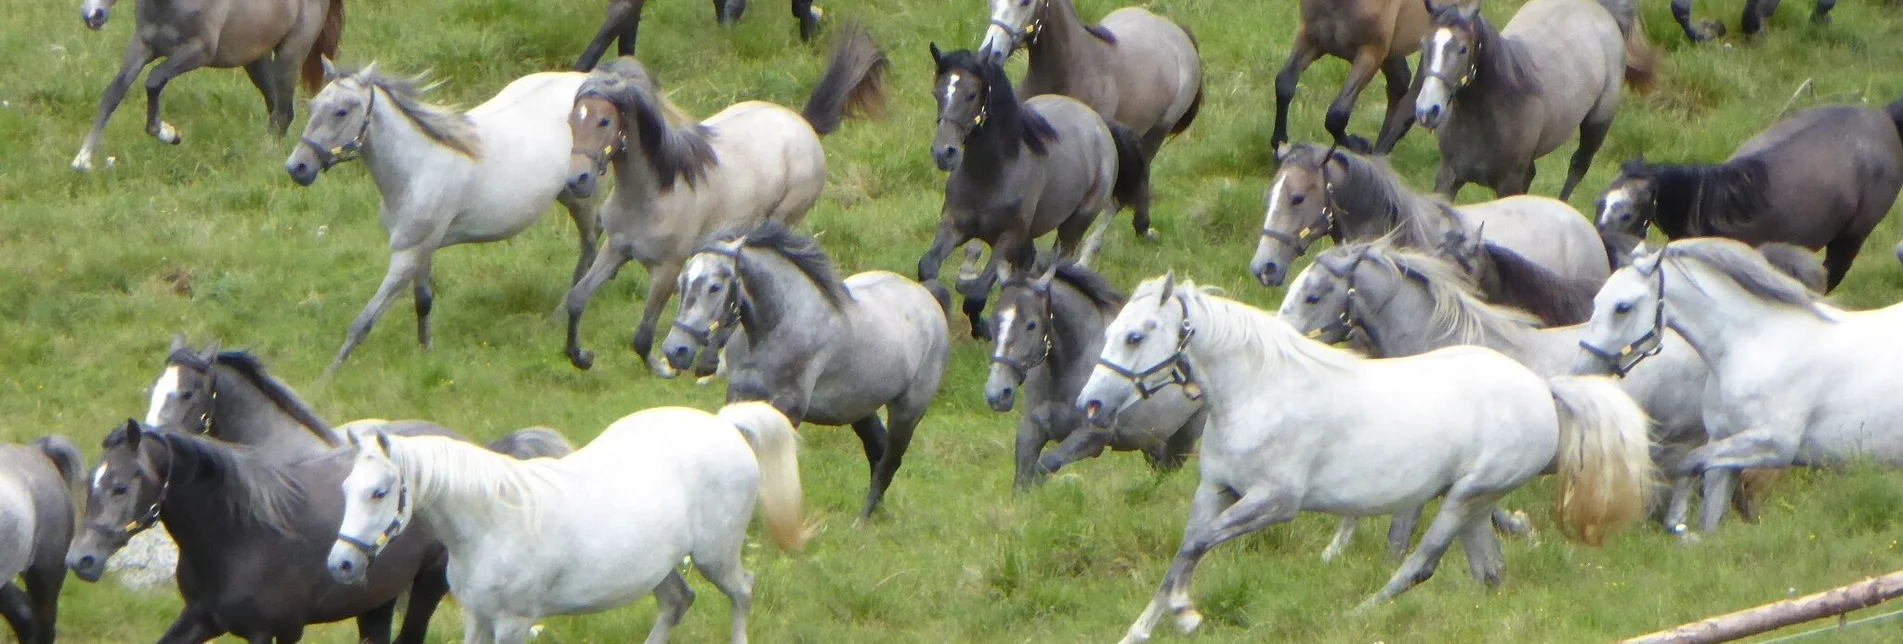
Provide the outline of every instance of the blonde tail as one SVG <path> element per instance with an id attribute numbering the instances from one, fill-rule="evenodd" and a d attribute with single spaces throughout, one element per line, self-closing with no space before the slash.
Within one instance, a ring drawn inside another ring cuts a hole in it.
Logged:
<path id="1" fill-rule="evenodd" d="M 802 496 L 797 457 L 798 438 L 794 427 L 785 416 L 769 404 L 762 402 L 746 402 L 728 405 L 717 412 L 720 418 L 736 427 L 743 435 L 755 453 L 760 469 L 760 500 L 763 522 L 774 544 L 783 551 L 799 551 L 810 536 L 802 515 Z"/>
<path id="2" fill-rule="evenodd" d="M 1600 546 L 1609 537 L 1641 516 L 1657 479 L 1647 432 L 1651 422 L 1642 409 L 1611 379 L 1598 376 L 1569 376 L 1550 379 L 1549 384 L 1559 418 L 1558 483 L 1555 496 L 1561 532 L 1570 540 L 1592 546 Z"/>

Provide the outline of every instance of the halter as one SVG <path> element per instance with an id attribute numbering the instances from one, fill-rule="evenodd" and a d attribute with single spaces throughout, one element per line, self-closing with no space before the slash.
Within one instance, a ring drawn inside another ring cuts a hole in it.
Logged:
<path id="1" fill-rule="evenodd" d="M 327 170 L 338 164 L 356 159 L 365 141 L 370 124 L 374 116 L 377 92 L 377 87 L 373 85 L 368 87 L 370 97 L 366 104 L 365 115 L 358 131 L 351 140 L 341 145 L 327 149 L 307 137 L 300 137 L 300 144 L 311 149 L 317 158 L 323 170 Z"/>
<path id="2" fill-rule="evenodd" d="M 1132 383 L 1141 400 L 1147 400 L 1159 392 L 1171 386 L 1181 386 L 1187 398 L 1193 401 L 1202 399 L 1203 394 L 1200 385 L 1195 382 L 1193 371 L 1185 353 L 1187 346 L 1195 331 L 1188 318 L 1186 300 L 1178 296 L 1176 300 L 1183 316 L 1178 331 L 1177 344 L 1172 354 L 1156 364 L 1139 371 L 1120 366 L 1100 356 L 1097 363 Z M 1152 376 L 1167 373 L 1168 378 L 1155 384 L 1150 383 Z"/>
<path id="3" fill-rule="evenodd" d="M 1293 235 L 1272 229 L 1265 224 L 1261 232 L 1261 236 L 1279 241 L 1295 249 L 1298 255 L 1305 253 L 1310 246 L 1324 236 L 1332 236 L 1339 237 L 1338 210 L 1334 196 L 1334 184 L 1328 175 L 1328 165 L 1338 147 L 1338 143 L 1331 146 L 1323 156 L 1318 167 L 1323 180 L 1322 207 L 1323 223 L 1321 227 L 1305 226 Z"/>
<path id="4" fill-rule="evenodd" d="M 1422 70 L 1423 78 L 1436 78 L 1449 85 L 1451 89 L 1456 91 L 1466 86 L 1476 78 L 1478 62 L 1481 51 L 1480 45 L 1477 41 L 1473 46 L 1473 50 L 1465 70 L 1458 78 L 1451 78 L 1447 75 L 1435 69 L 1427 68 Z M 1422 62 L 1425 68 L 1426 60 Z"/>
<path id="5" fill-rule="evenodd" d="M 677 317 L 672 323 L 672 327 L 687 334 L 698 344 L 703 347 L 711 347 L 716 333 L 724 326 L 729 326 L 739 323 L 741 304 L 736 294 L 741 287 L 737 269 L 733 289 L 726 297 L 727 304 L 723 313 L 710 322 L 706 329 L 698 329 L 683 322 Z M 738 250 L 731 250 L 718 245 L 707 250 L 731 258 L 735 261 L 736 269 L 741 258 Z"/>
<path id="6" fill-rule="evenodd" d="M 161 481 L 159 492 L 155 499 L 146 510 L 137 517 L 120 528 L 123 537 L 128 539 L 148 529 L 159 522 L 163 504 L 168 497 L 170 480 L 174 470 L 174 463 L 168 444 L 168 453 L 165 477 Z"/>
<path id="7" fill-rule="evenodd" d="M 1034 13 L 1030 22 L 1021 30 L 1003 21 L 994 18 L 990 20 L 990 25 L 998 27 L 1012 37 L 1014 50 L 1019 42 L 1027 46 L 1035 45 L 1041 33 L 1043 20 L 1041 11 Z"/>
<path id="8" fill-rule="evenodd" d="M 374 559 L 389 542 L 406 527 L 409 509 L 408 486 L 400 484 L 397 513 L 388 526 L 371 541 L 367 542 L 340 532 L 337 536 L 337 540 L 353 547 L 366 555 L 366 559 Z"/>
<path id="9" fill-rule="evenodd" d="M 991 363 L 1002 365 L 1012 370 L 1020 382 L 1027 377 L 1030 370 L 1044 364 L 1048 359 L 1052 349 L 1051 334 L 1051 317 L 1043 318 L 1044 329 L 1042 333 L 1042 349 L 1038 351 L 1028 360 L 1022 361 L 995 353 L 990 358 Z M 998 338 L 1002 339 L 1004 334 L 1000 333 Z"/>
<path id="10" fill-rule="evenodd" d="M 1664 294 L 1664 258 L 1661 250 L 1660 262 L 1654 269 L 1657 276 L 1657 295 L 1652 326 L 1646 333 L 1634 341 L 1619 348 L 1617 353 L 1598 348 L 1582 338 L 1580 345 L 1584 350 L 1602 361 L 1619 377 L 1623 377 L 1646 358 L 1656 355 L 1660 352 L 1664 327 L 1663 315 L 1665 299 Z"/>
<path id="11" fill-rule="evenodd" d="M 604 172 L 608 165 L 609 161 L 621 155 L 627 148 L 627 139 L 625 126 L 617 132 L 613 141 L 598 150 L 576 146 L 571 148 L 571 155 L 582 155 L 594 163 L 597 174 Z M 592 90 L 577 97 L 578 99 L 591 96 L 608 100 L 606 96 Z"/>

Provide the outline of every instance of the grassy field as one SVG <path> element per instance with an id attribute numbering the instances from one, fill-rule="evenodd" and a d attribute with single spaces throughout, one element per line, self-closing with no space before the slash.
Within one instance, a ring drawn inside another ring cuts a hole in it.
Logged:
<path id="1" fill-rule="evenodd" d="M 385 236 L 375 221 L 376 191 L 360 164 L 341 167 L 305 190 L 280 169 L 295 139 L 267 137 L 261 100 L 237 70 L 199 71 L 173 82 L 164 103 L 185 144 L 167 148 L 142 134 L 143 94 L 135 89 L 110 127 L 104 151 L 117 165 L 86 176 L 67 170 L 133 24 L 128 0 L 102 35 L 82 29 L 75 2 L 10 2 L 0 40 L 0 296 L 0 439 L 19 441 L 54 432 L 76 437 L 92 454 L 111 423 L 141 412 L 173 331 L 255 351 L 331 419 L 425 417 L 481 438 L 529 425 L 557 426 L 579 443 L 629 411 L 669 403 L 714 408 L 721 389 L 650 377 L 626 349 L 644 273 L 632 268 L 596 298 L 584 333 L 602 356 L 594 372 L 576 372 L 562 357 L 557 309 L 573 259 L 572 226 L 557 214 L 511 242 L 439 254 L 434 350 L 416 347 L 407 303 L 397 305 L 337 379 L 316 379 L 385 270 Z M 808 498 L 824 529 L 804 556 L 749 551 L 757 583 L 751 634 L 759 642 L 1104 642 L 1119 637 L 1150 595 L 1177 543 L 1195 471 L 1157 477 L 1130 454 L 1091 461 L 1029 495 L 1009 492 L 1013 416 L 992 414 L 982 403 L 983 347 L 962 339 L 944 389 L 891 493 L 887 516 L 856 530 L 851 524 L 866 482 L 858 443 L 847 429 L 808 428 L 803 456 Z M 1860 471 L 1795 473 L 1772 493 L 1761 525 L 1729 524 L 1718 536 L 1685 548 L 1648 525 L 1597 551 L 1547 539 L 1506 543 L 1507 584 L 1488 594 L 1451 555 L 1437 578 L 1364 617 L 1346 613 L 1390 575 L 1372 524 L 1344 561 L 1319 562 L 1333 519 L 1314 515 L 1221 548 L 1203 566 L 1193 593 L 1208 619 L 1198 642 L 1600 642 L 1897 569 L 1903 475 Z M 1125 287 L 1170 267 L 1266 308 L 1281 298 L 1245 276 L 1271 163 L 1271 76 L 1286 54 L 1296 17 L 1295 2 L 1162 0 L 1150 6 L 1195 28 L 1204 50 L 1208 99 L 1198 123 L 1165 148 L 1156 171 L 1161 243 L 1138 242 L 1119 221 L 1101 263 Z M 1903 8 L 1877 2 L 1843 2 L 1830 28 L 1808 24 L 1809 3 L 1791 0 L 1764 37 L 1690 47 L 1676 31 L 1663 0 L 1642 2 L 1651 37 L 1669 50 L 1661 89 L 1629 100 L 1574 205 L 1586 209 L 1622 158 L 1719 159 L 1772 120 L 1806 78 L 1816 89 L 1794 103 L 1891 102 L 1903 91 Z M 862 18 L 893 57 L 894 110 L 883 123 L 853 122 L 827 141 L 832 183 L 806 224 L 846 269 L 911 271 L 935 224 L 942 182 L 925 149 L 933 120 L 927 45 L 975 46 L 986 20 L 978 0 L 834 0 L 828 19 Z M 441 99 L 473 106 L 520 74 L 568 67 L 592 33 L 603 6 L 598 0 L 418 0 L 351 4 L 341 62 L 438 73 Z M 759 0 L 738 29 L 717 28 L 704 1 L 660 0 L 647 7 L 642 56 L 680 104 L 702 115 L 744 98 L 799 104 L 822 66 L 823 44 L 802 48 L 779 0 Z M 72 581 L 61 629 L 69 642 L 120 642 L 153 639 L 172 620 L 178 601 L 169 591 L 142 595 Z M 1890 254 L 1899 232 L 1893 221 L 1882 226 L 1834 302 L 1870 308 L 1903 299 L 1903 273 Z M 647 602 L 599 615 L 548 620 L 547 642 L 627 642 L 645 634 L 654 610 Z M 1311 69 L 1292 114 L 1297 139 L 1315 139 L 1346 64 L 1328 60 Z M 675 639 L 705 643 L 725 637 L 727 604 L 709 584 L 690 576 L 701 598 Z M 1431 134 L 1416 129 L 1394 154 L 1395 163 L 1417 187 L 1430 187 L 1437 158 Z M 1508 497 L 1552 533 L 1544 483 Z M 1571 145 L 1543 161 L 1534 192 L 1556 193 Z M 1372 137 L 1380 110 L 1378 86 L 1366 94 L 1352 129 Z M 1705 0 L 1697 10 L 1735 26 L 1743 0 Z M 1837 641 L 1897 640 L 1903 628 L 1892 624 L 1852 632 Z M 456 610 L 444 607 L 430 641 L 459 639 Z M 350 626 L 315 627 L 309 641 L 350 642 Z M 1518 3 L 1489 2 L 1485 14 L 1502 23 Z M 1100 17 L 1117 3 L 1085 0 L 1083 14 Z"/>

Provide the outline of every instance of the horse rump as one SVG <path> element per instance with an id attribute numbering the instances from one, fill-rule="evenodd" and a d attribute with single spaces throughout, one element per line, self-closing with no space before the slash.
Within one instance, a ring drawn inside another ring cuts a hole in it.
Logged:
<path id="1" fill-rule="evenodd" d="M 50 435 L 33 440 L 32 446 L 37 449 L 52 462 L 71 494 L 78 498 L 82 498 L 85 487 L 85 460 L 83 454 L 71 440 L 61 435 Z"/>
<path id="2" fill-rule="evenodd" d="M 1191 103 L 1183 114 L 1172 127 L 1170 134 L 1174 135 L 1182 133 L 1192 124 L 1199 114 L 1204 100 L 1204 86 L 1199 76 L 1196 93 Z M 1200 54 L 1200 45 L 1193 32 L 1189 27 L 1178 24 L 1190 42 L 1194 51 Z"/>
<path id="3" fill-rule="evenodd" d="M 1118 167 L 1111 195 L 1123 206 L 1148 205 L 1150 170 L 1141 139 L 1130 129 L 1116 122 L 1105 119 L 1117 152 Z"/>
<path id="4" fill-rule="evenodd" d="M 875 44 L 866 30 L 858 23 L 850 23 L 841 29 L 827 68 L 820 78 L 802 111 L 802 115 L 819 135 L 824 136 L 837 130 L 847 114 L 876 119 L 884 113 L 885 77 L 891 65 L 887 54 Z"/>
<path id="5" fill-rule="evenodd" d="M 553 458 L 561 458 L 573 452 L 574 448 L 564 436 L 553 429 L 542 427 L 532 427 L 515 431 L 484 446 L 491 451 L 507 455 L 518 460 L 527 460 L 544 457 Z"/>
<path id="6" fill-rule="evenodd" d="M 797 459 L 797 431 L 790 420 L 770 404 L 762 402 L 743 402 L 728 405 L 719 410 L 718 417 L 738 429 L 754 452 L 759 468 L 759 500 L 763 522 L 771 539 L 781 551 L 799 551 L 812 534 L 802 516 L 802 495 Z"/>
<path id="7" fill-rule="evenodd" d="M 343 0 L 330 0 L 323 25 L 302 65 L 302 80 L 307 92 L 314 94 L 321 90 L 326 80 L 325 62 L 327 58 L 334 60 L 338 53 L 345 17 Z"/>
<path id="8" fill-rule="evenodd" d="M 1612 379 L 1600 376 L 1561 376 L 1547 381 L 1559 419 L 1558 480 L 1555 490 L 1560 529 L 1567 539 L 1590 546 L 1600 546 L 1610 536 L 1639 518 L 1647 506 L 1647 496 L 1656 487 L 1657 473 L 1650 454 L 1649 417 Z"/>
<path id="9" fill-rule="evenodd" d="M 1600 0 L 1600 4 L 1610 13 L 1619 27 L 1624 40 L 1625 82 L 1638 93 L 1649 93 L 1656 84 L 1660 56 L 1657 49 L 1650 43 L 1645 34 L 1642 18 L 1638 11 L 1634 0 Z"/>

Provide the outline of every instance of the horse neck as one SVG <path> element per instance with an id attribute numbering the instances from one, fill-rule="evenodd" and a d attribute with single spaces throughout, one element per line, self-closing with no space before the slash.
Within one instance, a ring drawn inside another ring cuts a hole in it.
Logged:
<path id="1" fill-rule="evenodd" d="M 1436 230 L 1431 230 L 1429 222 L 1420 221 L 1420 212 L 1428 209 L 1420 203 L 1423 197 L 1406 190 L 1398 183 L 1385 183 L 1367 177 L 1356 181 L 1357 176 L 1379 172 L 1378 168 L 1366 167 L 1351 172 L 1350 178 L 1338 189 L 1331 191 L 1339 206 L 1337 225 L 1342 228 L 1344 240 L 1367 240 L 1381 237 L 1397 229 L 1403 232 L 1402 244 L 1411 247 L 1431 247 Z"/>
<path id="2" fill-rule="evenodd" d="M 1514 107 L 1531 105 L 1525 88 L 1517 88 L 1501 83 L 1497 73 L 1489 73 L 1489 68 L 1512 67 L 1527 69 L 1527 53 L 1517 40 L 1506 36 L 1483 17 L 1476 17 L 1476 27 L 1486 45 L 1478 50 L 1475 77 L 1452 95 L 1453 111 L 1451 118 L 1477 123 L 1490 124 L 1504 113 L 1514 111 Z M 1480 131 L 1493 131 L 1493 127 L 1481 126 Z M 1535 80 L 1529 77 L 1522 80 L 1529 82 Z"/>
<path id="3" fill-rule="evenodd" d="M 1046 331 L 1051 343 L 1049 361 L 1054 367 L 1053 376 L 1070 365 L 1081 364 L 1094 365 L 1096 356 L 1100 353 L 1100 344 L 1104 327 L 1115 317 L 1116 311 L 1104 312 L 1087 296 L 1066 285 L 1053 285 L 1051 304 L 1052 318 Z"/>
<path id="4" fill-rule="evenodd" d="M 201 560 L 221 560 L 227 543 L 217 536 L 234 534 L 239 523 L 231 514 L 222 500 L 241 491 L 231 489 L 223 474 L 213 475 L 207 471 L 202 460 L 190 451 L 168 442 L 162 451 L 166 462 L 157 465 L 158 470 L 166 473 L 166 495 L 161 505 L 160 520 L 185 556 L 196 553 L 203 556 Z M 144 440 L 160 440 L 149 436 Z"/>
<path id="5" fill-rule="evenodd" d="M 213 365 L 214 398 L 210 422 L 210 434 L 219 440 L 251 446 L 275 455 L 303 455 L 327 451 L 329 447 L 313 433 L 317 428 L 310 428 L 282 409 L 251 380 L 230 367 Z"/>
<path id="6" fill-rule="evenodd" d="M 431 139 L 398 107 L 388 91 L 373 85 L 374 105 L 370 116 L 371 123 L 362 143 L 361 156 L 386 202 L 399 201 L 417 191 L 418 184 L 429 181 L 446 182 L 438 173 L 443 169 L 442 161 L 460 154 Z"/>
<path id="7" fill-rule="evenodd" d="M 990 186 L 1001 182 L 1008 172 L 1022 157 L 1024 146 L 1019 132 L 1008 132 L 1001 125 L 1005 123 L 1020 123 L 1018 118 L 996 119 L 972 130 L 965 140 L 965 157 L 958 167 L 959 173 L 983 185 Z M 1023 109 L 1022 104 L 1015 104 L 1010 109 Z M 974 160 L 984 160 L 980 163 L 973 163 Z"/>
<path id="8" fill-rule="evenodd" d="M 1205 296 L 1193 298 L 1189 306 L 1196 331 L 1185 351 L 1205 396 L 1204 403 L 1210 414 L 1206 434 L 1220 434 L 1231 425 L 1254 426 L 1259 424 L 1260 411 L 1257 407 L 1262 401 L 1274 398 L 1276 393 L 1302 382 L 1316 380 L 1325 370 L 1288 367 L 1311 359 L 1292 355 L 1272 344 L 1308 342 L 1286 325 L 1269 314 L 1235 303 Z"/>
<path id="9" fill-rule="evenodd" d="M 1773 327 L 1822 323 L 1808 313 L 1762 301 L 1727 278 L 1701 268 L 1687 268 L 1685 263 L 1675 263 L 1669 257 L 1656 270 L 1665 270 L 1665 304 L 1667 324 L 1690 344 L 1709 365 L 1718 365 L 1734 352 L 1734 347 L 1747 353 L 1756 346 L 1787 344 L 1789 339 L 1762 339 L 1759 334 Z"/>
<path id="10" fill-rule="evenodd" d="M 759 348 L 770 338 L 789 332 L 808 332 L 842 323 L 841 315 L 831 307 L 821 289 L 796 266 L 773 250 L 749 248 L 743 251 L 745 261 L 755 264 L 753 270 L 743 270 L 742 286 L 747 297 L 749 312 L 743 320 L 750 345 Z"/>
<path id="11" fill-rule="evenodd" d="M 658 174 L 638 143 L 639 133 L 628 131 L 623 134 L 632 138 L 622 153 L 612 159 L 615 176 L 612 200 L 624 207 L 617 210 L 620 216 L 636 219 L 644 217 L 660 217 L 662 213 L 654 206 L 662 194 Z M 628 119 L 622 118 L 624 128 L 631 128 L 627 123 Z"/>
<path id="12" fill-rule="evenodd" d="M 1086 49 L 1094 39 L 1079 16 L 1072 0 L 1046 0 L 1041 11 L 1042 24 L 1041 32 L 1028 47 L 1027 78 L 1035 76 L 1045 81 L 1052 93 L 1065 94 L 1071 84 L 1070 79 L 1083 77 Z"/>
<path id="13" fill-rule="evenodd" d="M 449 484 L 452 477 L 519 477 L 526 464 L 475 445 L 443 437 L 423 437 L 409 438 L 393 436 L 390 455 L 412 496 L 413 525 L 418 522 L 427 524 L 435 537 L 453 552 L 496 531 L 496 527 L 510 524 L 503 515 L 526 513 L 530 508 L 518 507 L 521 500 L 497 499 L 488 486 L 466 486 Z M 458 465 L 476 462 L 479 466 Z"/>
<path id="14" fill-rule="evenodd" d="M 1703 201 L 1707 181 L 1724 169 L 1723 165 L 1670 165 L 1656 167 L 1657 192 L 1654 213 L 1655 223 L 1668 238 L 1702 236 L 1713 232 L 1703 225 L 1701 211 L 1709 207 Z"/>

